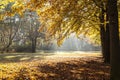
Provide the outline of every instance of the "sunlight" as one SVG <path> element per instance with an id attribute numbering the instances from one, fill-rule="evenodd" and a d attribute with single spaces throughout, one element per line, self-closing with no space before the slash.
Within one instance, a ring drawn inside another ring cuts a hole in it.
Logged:
<path id="1" fill-rule="evenodd" d="M 0 80 L 58 80 L 116 80 L 114 79 L 120 80 L 120 66 L 119 62 L 120 56 L 120 42 L 120 0 L 0 0 Z"/>
<path id="2" fill-rule="evenodd" d="M 15 58 L 17 56 L 7 56 L 3 57 L 8 59 L 11 58 Z"/>
<path id="3" fill-rule="evenodd" d="M 25 60 L 29 60 L 31 58 L 29 57 L 24 57 L 20 59 L 21 61 Z"/>

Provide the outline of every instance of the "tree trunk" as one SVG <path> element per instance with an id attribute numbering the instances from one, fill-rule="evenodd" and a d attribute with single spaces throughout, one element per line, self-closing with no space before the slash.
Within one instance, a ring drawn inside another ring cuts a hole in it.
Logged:
<path id="1" fill-rule="evenodd" d="M 104 24 L 104 12 L 102 8 L 101 11 L 99 18 L 100 20 L 101 25 L 100 23 L 100 30 L 101 42 L 102 50 L 102 54 L 105 61 L 105 51 L 106 53 L 105 49 L 106 51 L 105 46 L 105 30 L 103 22 Z"/>
<path id="2" fill-rule="evenodd" d="M 105 55 L 105 61 L 103 62 L 108 63 L 110 63 L 110 42 L 109 29 L 109 25 L 107 23 L 106 27 L 105 38 L 105 43 L 104 43 L 106 48 L 104 49 L 106 49 L 105 52 L 106 50 Z"/>
<path id="3" fill-rule="evenodd" d="M 2 49 L 2 52 L 7 51 L 5 52 L 9 52 L 9 47 L 10 47 L 12 43 L 12 39 L 10 39 L 8 44 Z"/>
<path id="4" fill-rule="evenodd" d="M 32 39 L 32 43 L 31 48 L 32 46 L 31 50 L 32 48 L 32 53 L 35 53 L 36 51 L 36 40 L 38 39 Z"/>
<path id="5" fill-rule="evenodd" d="M 105 39 L 106 50 L 105 55 L 105 63 L 110 63 L 110 37 L 109 33 L 110 35 L 109 28 L 109 24 L 110 23 L 106 23 L 106 26 Z M 108 22 L 108 10 L 106 10 L 106 21 Z"/>
<path id="6" fill-rule="evenodd" d="M 100 30 L 101 42 L 102 49 L 102 53 L 104 60 L 105 63 L 110 63 L 110 49 L 109 46 L 110 48 L 109 44 L 110 46 L 109 35 L 109 27 L 108 22 L 106 25 L 102 23 L 106 22 L 105 21 L 104 16 L 105 18 L 104 14 L 105 16 L 105 10 L 101 8 L 101 13 L 99 18 L 100 20 L 100 24 L 101 22 L 100 26 Z M 106 19 L 108 17 L 107 15 Z"/>
<path id="7" fill-rule="evenodd" d="M 111 55 L 110 53 L 110 58 L 111 62 L 110 60 L 111 64 L 111 75 L 110 80 L 120 80 L 120 62 L 119 64 L 120 58 L 119 43 L 119 32 L 118 27 L 119 29 L 118 24 L 118 15 L 117 4 L 117 0 L 108 0 L 108 11 L 109 15 L 108 13 L 109 17 L 109 23 L 110 37 L 110 51 Z"/>

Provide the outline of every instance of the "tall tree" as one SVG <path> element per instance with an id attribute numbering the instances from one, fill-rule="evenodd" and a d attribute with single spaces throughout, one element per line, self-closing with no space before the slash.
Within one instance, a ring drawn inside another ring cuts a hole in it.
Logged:
<path id="1" fill-rule="evenodd" d="M 18 17 L 19 16 L 15 16 L 11 17 L 6 17 L 6 19 L 4 19 L 2 25 L 1 23 L 0 32 L 0 45 L 1 45 L 0 49 L 3 53 L 5 51 L 9 51 L 10 46 L 11 46 L 16 35 L 19 29 L 20 25 L 21 24 L 17 21 Z"/>
<path id="2" fill-rule="evenodd" d="M 114 80 L 120 80 L 120 66 L 119 62 L 120 58 L 120 52 L 119 48 L 120 50 L 119 43 L 119 31 L 118 27 L 119 29 L 118 22 L 118 13 L 117 4 L 117 0 L 108 0 L 108 11 L 109 15 L 108 13 L 109 19 L 109 24 L 110 28 L 109 26 L 110 34 L 110 46 L 111 44 L 110 49 L 111 57 L 110 55 L 111 65 L 111 78 L 109 79 Z"/>
<path id="3" fill-rule="evenodd" d="M 110 63 L 110 40 L 109 31 L 109 27 L 108 23 L 109 25 L 108 20 L 108 16 L 107 3 L 106 1 L 98 0 L 93 0 L 93 2 L 97 5 L 95 6 L 99 7 L 100 11 L 99 15 L 100 25 L 100 35 L 101 39 L 102 53 L 104 60 L 105 63 Z"/>

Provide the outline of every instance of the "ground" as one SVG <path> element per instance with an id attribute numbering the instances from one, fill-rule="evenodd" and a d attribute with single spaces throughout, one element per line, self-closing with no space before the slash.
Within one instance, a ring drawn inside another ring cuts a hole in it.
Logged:
<path id="1" fill-rule="evenodd" d="M 109 80 L 110 72 L 110 68 L 109 64 L 104 64 L 101 56 L 100 52 L 81 52 L 77 51 L 71 52 L 49 52 L 45 51 L 47 52 L 28 53 L 8 53 L 0 54 L 0 80 Z"/>

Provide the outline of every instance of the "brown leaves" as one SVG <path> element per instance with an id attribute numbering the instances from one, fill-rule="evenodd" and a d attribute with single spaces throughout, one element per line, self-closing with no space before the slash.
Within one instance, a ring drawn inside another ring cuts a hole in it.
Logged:
<path id="1" fill-rule="evenodd" d="M 109 76 L 110 76 L 109 72 L 110 70 L 110 66 L 108 64 L 104 64 L 101 57 L 97 57 L 96 55 L 91 54 L 88 56 L 86 54 L 85 55 L 81 55 L 82 57 L 77 57 L 78 56 L 80 56 L 77 53 L 76 58 L 71 56 L 75 56 L 75 54 L 64 54 L 65 55 L 62 57 L 58 57 L 61 55 L 63 55 L 63 54 L 58 54 L 54 56 L 50 56 L 53 58 L 47 57 L 45 58 L 47 59 L 33 61 L 29 62 L 23 62 L 13 63 L 1 64 L 0 67 L 0 71 L 2 71 L 2 74 L 0 73 L 2 76 L 0 79 L 19 80 L 37 80 L 109 80 Z M 65 57 L 65 56 L 69 56 L 70 57 Z"/>

